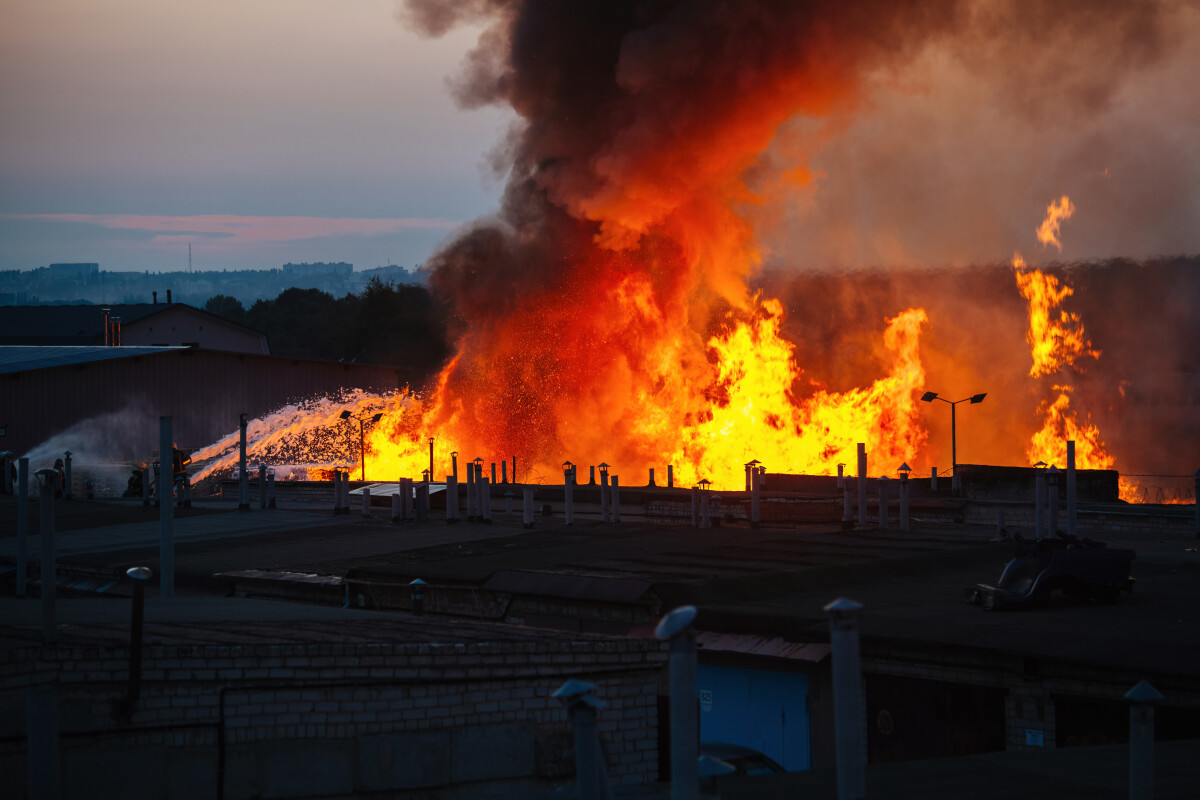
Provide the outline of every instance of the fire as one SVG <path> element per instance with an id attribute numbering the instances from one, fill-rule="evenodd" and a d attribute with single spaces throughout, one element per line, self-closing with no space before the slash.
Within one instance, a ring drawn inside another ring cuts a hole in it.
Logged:
<path id="1" fill-rule="evenodd" d="M 1067 367 L 1074 366 L 1081 357 L 1099 358 L 1101 354 L 1086 336 L 1078 314 L 1060 310 L 1056 319 L 1052 312 L 1074 293 L 1072 288 L 1040 270 L 1028 270 L 1020 254 L 1015 254 L 1012 262 L 1020 295 L 1029 301 L 1029 326 L 1026 337 L 1030 345 L 1033 362 L 1029 372 L 1030 377 L 1038 377 L 1058 372 Z"/>
<path id="2" fill-rule="evenodd" d="M 1101 351 L 1093 347 L 1077 314 L 1061 310 L 1054 317 L 1054 311 L 1074 292 L 1071 287 L 1036 269 L 1028 269 L 1020 254 L 1014 254 L 1013 263 L 1017 285 L 1021 296 L 1029 301 L 1029 327 L 1026 335 L 1033 361 L 1028 375 L 1036 378 L 1080 368 L 1077 362 L 1083 358 L 1099 359 Z M 1116 459 L 1107 450 L 1097 426 L 1087 416 L 1082 423 L 1070 403 L 1073 386 L 1061 384 L 1051 387 L 1056 397 L 1042 401 L 1037 411 L 1044 423 L 1032 436 L 1025 451 L 1029 463 L 1041 463 L 1065 467 L 1067 460 L 1067 441 L 1075 441 L 1075 464 L 1078 469 L 1115 469 Z M 1043 245 L 1054 244 L 1061 252 L 1060 222 L 1071 217 L 1076 208 L 1065 194 L 1047 207 L 1047 215 L 1035 232 Z M 1133 500 L 1135 487 L 1123 478 L 1119 481 L 1122 499 Z"/>
<path id="3" fill-rule="evenodd" d="M 1068 196 L 1064 195 L 1058 201 L 1052 202 L 1047 208 L 1047 216 L 1036 230 L 1037 238 L 1044 245 L 1054 244 L 1060 253 L 1063 245 L 1058 237 L 1060 230 L 1061 221 L 1068 219 L 1073 215 L 1075 208 Z"/>

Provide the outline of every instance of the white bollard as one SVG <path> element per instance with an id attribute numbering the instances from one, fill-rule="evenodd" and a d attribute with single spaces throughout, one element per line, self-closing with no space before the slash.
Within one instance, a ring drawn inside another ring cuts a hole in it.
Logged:
<path id="1" fill-rule="evenodd" d="M 479 481 L 479 488 L 481 499 L 480 507 L 481 511 L 480 518 L 483 523 L 488 524 L 492 524 L 490 486 L 492 485 L 487 477 L 481 477 Z"/>
<path id="2" fill-rule="evenodd" d="M 1046 536 L 1052 536 L 1056 535 L 1057 530 L 1058 499 L 1058 484 L 1059 470 L 1052 465 L 1047 471 L 1047 482 L 1048 502 Z"/>
<path id="3" fill-rule="evenodd" d="M 1067 502 L 1067 532 L 1069 536 L 1075 537 L 1077 528 L 1077 486 L 1075 441 L 1069 440 L 1067 444 L 1066 484 Z"/>
<path id="4" fill-rule="evenodd" d="M 1045 517 L 1044 510 L 1046 490 L 1046 478 L 1044 470 L 1039 466 L 1036 471 L 1035 480 L 1035 532 L 1037 541 L 1045 538 Z"/>
<path id="5" fill-rule="evenodd" d="M 370 487 L 363 487 L 361 496 L 362 500 L 361 505 L 361 515 L 368 518 L 371 516 L 370 509 Z"/>
<path id="6" fill-rule="evenodd" d="M 611 520 L 613 524 L 619 523 L 620 519 L 619 476 L 613 474 L 610 479 L 611 483 L 610 487 L 611 493 Z"/>
<path id="7" fill-rule="evenodd" d="M 459 513 L 459 497 L 457 477 L 452 474 L 447 476 L 446 481 L 446 520 L 448 524 L 458 523 Z"/>
<path id="8" fill-rule="evenodd" d="M 835 753 L 838 800 L 858 800 L 865 797 L 865 743 L 862 738 L 864 713 L 858 627 L 855 615 L 862 607 L 859 603 L 843 598 L 838 598 L 824 607 L 830 618 L 835 736 Z"/>
<path id="9" fill-rule="evenodd" d="M 51 642 L 56 638 L 56 561 L 54 499 L 58 473 L 52 469 L 43 469 L 36 472 L 40 485 L 39 505 L 40 527 L 40 572 L 42 619 L 42 632 L 44 641 Z"/>
<path id="10" fill-rule="evenodd" d="M 533 489 L 528 487 L 523 489 L 523 528 L 528 529 L 533 528 Z"/>
<path id="11" fill-rule="evenodd" d="M 857 443 L 857 466 L 858 518 L 857 523 L 859 528 L 865 528 L 867 523 L 867 506 L 866 491 L 867 469 L 867 457 L 864 443 Z"/>
<path id="12" fill-rule="evenodd" d="M 1154 796 L 1154 773 L 1155 705 L 1164 698 L 1149 682 L 1142 680 L 1124 695 L 1130 701 L 1129 774 L 1129 800 L 1151 800 Z"/>
<path id="13" fill-rule="evenodd" d="M 16 597 L 21 598 L 26 596 L 27 588 L 28 562 L 28 539 L 29 517 L 28 503 L 29 499 L 29 458 L 23 457 L 18 460 L 17 485 L 18 508 L 17 525 L 17 560 Z"/>
<path id="14" fill-rule="evenodd" d="M 564 469 L 564 523 L 567 525 L 573 525 L 573 498 L 574 466 Z"/>
<path id="15" fill-rule="evenodd" d="M 760 514 L 761 510 L 760 501 L 760 486 L 762 482 L 761 478 L 756 472 L 752 472 L 750 476 L 751 490 L 751 501 L 750 528 L 755 529 L 760 528 Z"/>
<path id="16" fill-rule="evenodd" d="M 160 536 L 160 582 L 159 597 L 170 598 L 174 596 L 174 568 L 172 480 L 172 456 L 173 444 L 172 417 L 160 417 L 160 461 L 162 465 L 159 482 Z"/>

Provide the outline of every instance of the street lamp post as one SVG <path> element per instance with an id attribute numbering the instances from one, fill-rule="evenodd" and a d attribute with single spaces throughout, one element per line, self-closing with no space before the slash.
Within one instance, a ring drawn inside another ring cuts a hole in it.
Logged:
<path id="1" fill-rule="evenodd" d="M 343 410 L 339 417 L 344 420 L 353 419 L 360 423 L 360 454 L 361 480 L 365 482 L 365 425 L 368 421 L 373 424 L 378 422 L 383 416 L 382 412 L 375 414 L 369 418 L 365 415 L 354 415 L 348 410 Z"/>
<path id="2" fill-rule="evenodd" d="M 920 399 L 925 402 L 931 402 L 935 400 L 939 400 L 945 402 L 951 406 L 952 434 L 952 475 L 957 475 L 956 442 L 956 421 L 955 408 L 958 403 L 965 402 L 972 404 L 977 404 L 982 402 L 986 396 L 986 393 L 981 393 L 956 401 L 950 401 L 940 397 L 937 393 L 926 391 Z"/>

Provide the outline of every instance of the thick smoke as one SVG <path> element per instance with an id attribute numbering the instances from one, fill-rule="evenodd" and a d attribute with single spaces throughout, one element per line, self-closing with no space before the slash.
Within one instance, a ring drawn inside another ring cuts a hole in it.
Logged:
<path id="1" fill-rule="evenodd" d="M 1068 193 L 1079 208 L 1063 258 L 1195 252 L 1200 109 L 1190 85 L 1200 68 L 1200 11 L 1195 4 L 1005 0 L 921 2 L 603 2 L 410 0 L 403 16 L 428 36 L 468 22 L 488 25 L 451 86 L 462 105 L 505 104 L 518 119 L 491 159 L 507 182 L 500 210 L 442 249 L 431 261 L 431 286 L 455 305 L 462 327 L 456 359 L 442 375 L 440 412 L 430 427 L 475 431 L 489 452 L 516 452 L 523 460 L 602 451 L 633 464 L 659 463 L 672 453 L 613 438 L 612 431 L 630 430 L 648 402 L 712 380 L 705 339 L 730 317 L 753 315 L 749 279 L 765 265 L 779 271 L 990 264 L 1032 247 L 1032 233 L 1048 200 Z M 930 292 L 910 292 L 886 274 L 825 283 L 814 297 L 776 277 L 774 289 L 790 297 L 788 331 L 811 389 L 860 385 L 882 370 L 881 321 L 913 301 L 931 310 L 930 338 L 922 349 L 939 382 L 1013 396 L 1020 390 L 973 384 L 1026 361 L 1024 308 L 1008 269 L 911 279 Z M 1012 430 L 1037 428 L 1029 416 L 1036 400 L 992 396 L 1002 418 L 978 443 L 993 460 L 1022 463 Z M 710 401 L 696 391 L 675 426 L 702 420 Z"/>

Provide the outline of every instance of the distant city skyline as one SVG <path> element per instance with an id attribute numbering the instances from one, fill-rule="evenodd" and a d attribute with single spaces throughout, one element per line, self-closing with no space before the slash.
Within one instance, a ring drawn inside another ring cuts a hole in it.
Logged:
<path id="1" fill-rule="evenodd" d="M 17 0 L 0 10 L 0 269 L 29 269 L 62 262 L 98 262 L 103 270 L 187 270 L 189 242 L 194 270 L 277 268 L 285 262 L 347 261 L 359 268 L 420 264 L 454 228 L 494 209 L 500 185 L 482 168 L 487 151 L 504 133 L 507 115 L 497 109 L 466 111 L 456 108 L 444 85 L 479 32 L 468 29 L 439 40 L 421 39 L 399 21 L 393 0 L 258 0 L 250 4 L 221 0 L 196 6 L 142 0 Z"/>

